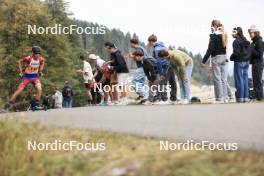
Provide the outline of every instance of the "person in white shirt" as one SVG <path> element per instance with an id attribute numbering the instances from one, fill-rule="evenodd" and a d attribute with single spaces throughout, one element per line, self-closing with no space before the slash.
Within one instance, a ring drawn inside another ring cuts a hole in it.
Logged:
<path id="1" fill-rule="evenodd" d="M 93 64 L 97 67 L 103 67 L 103 66 L 105 63 L 105 61 L 98 56 L 94 54 L 90 54 L 89 57 L 89 58 L 93 63 L 95 60 L 95 64 Z"/>
<path id="2" fill-rule="evenodd" d="M 81 55 L 80 58 L 80 60 L 83 65 L 83 70 L 79 69 L 80 70 L 76 70 L 77 75 L 78 74 L 82 74 L 83 75 L 84 83 L 84 84 L 86 88 L 86 93 L 88 105 L 91 105 L 93 98 L 92 100 L 91 90 L 94 86 L 94 78 L 92 68 L 89 62 L 86 61 L 83 55 Z"/>
<path id="3" fill-rule="evenodd" d="M 55 106 L 56 109 L 58 109 L 62 108 L 63 97 L 61 92 L 58 90 L 56 90 L 56 92 L 54 96 Z"/>
<path id="4" fill-rule="evenodd" d="M 98 56 L 97 56 L 94 54 L 90 54 L 89 57 L 91 64 L 95 66 L 95 70 L 94 77 L 97 84 L 100 89 L 99 91 L 101 96 L 101 101 L 99 105 L 108 105 L 110 104 L 109 100 L 110 94 L 110 79 L 109 66 L 106 66 L 105 63 L 107 61 L 105 61 Z M 109 86 L 106 88 L 104 87 Z"/>

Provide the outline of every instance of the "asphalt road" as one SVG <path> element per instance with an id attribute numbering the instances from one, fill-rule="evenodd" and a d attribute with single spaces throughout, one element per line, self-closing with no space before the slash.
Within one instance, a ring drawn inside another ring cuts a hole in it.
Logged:
<path id="1" fill-rule="evenodd" d="M 67 109 L 43 111 L 13 113 L 0 115 L 0 118 L 13 117 L 20 119 L 27 119 L 34 122 L 39 122 L 43 124 L 50 124 L 58 126 L 76 128 L 82 128 L 92 130 L 96 130 L 111 131 L 131 134 L 135 134 L 148 137 L 152 137 L 182 141 L 193 140 L 198 142 L 203 141 L 233 143 L 238 143 L 239 149 L 248 150 L 264 151 L 264 104 L 257 103 L 251 104 L 222 104 L 200 105 L 194 105 L 138 106 L 120 106 L 98 107 L 100 106 Z"/>

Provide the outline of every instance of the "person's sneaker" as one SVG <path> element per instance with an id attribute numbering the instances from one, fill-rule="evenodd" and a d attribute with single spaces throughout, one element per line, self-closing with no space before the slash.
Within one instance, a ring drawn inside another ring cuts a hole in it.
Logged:
<path id="1" fill-rule="evenodd" d="M 7 101 L 4 107 L 5 111 L 6 110 L 12 107 L 14 103 L 12 101 L 8 101 L 8 103 Z"/>
<path id="2" fill-rule="evenodd" d="M 136 99 L 136 101 L 140 101 L 145 97 L 143 96 L 138 96 Z"/>
<path id="3" fill-rule="evenodd" d="M 168 104 L 173 105 L 177 104 L 176 103 L 176 101 L 170 100 L 168 103 Z"/>
<path id="4" fill-rule="evenodd" d="M 128 105 L 128 99 L 126 98 L 122 98 L 120 102 L 120 105 Z"/>
<path id="5" fill-rule="evenodd" d="M 148 99 L 144 99 L 142 98 L 140 102 L 137 104 L 142 104 L 146 102 L 147 100 Z"/>
<path id="6" fill-rule="evenodd" d="M 250 103 L 250 99 L 249 98 L 245 98 L 244 102 L 246 103 Z"/>
<path id="7" fill-rule="evenodd" d="M 230 100 L 229 99 L 225 99 L 224 102 L 225 103 L 230 103 Z"/>
<path id="8" fill-rule="evenodd" d="M 39 105 L 32 108 L 33 111 L 38 110 L 44 110 L 44 107 L 43 107 Z"/>
<path id="9" fill-rule="evenodd" d="M 178 103 L 180 104 L 184 104 L 184 99 L 180 99 Z"/>
<path id="10" fill-rule="evenodd" d="M 179 104 L 186 105 L 186 104 L 190 104 L 190 101 L 186 99 L 183 99 L 179 101 Z"/>
<path id="11" fill-rule="evenodd" d="M 147 100 L 147 102 L 146 100 L 143 104 L 142 102 L 142 105 L 153 105 L 153 102 L 151 102 Z"/>
<path id="12" fill-rule="evenodd" d="M 244 100 L 236 100 L 236 103 L 244 103 Z"/>
<path id="13" fill-rule="evenodd" d="M 4 109 L 0 109 L 0 113 L 5 113 L 6 111 Z"/>
<path id="14" fill-rule="evenodd" d="M 110 106 L 112 106 L 119 105 L 119 101 L 116 101 L 114 100 L 110 102 L 110 100 L 108 104 Z"/>
<path id="15" fill-rule="evenodd" d="M 168 101 L 158 101 L 153 104 L 157 105 L 168 105 L 169 104 Z"/>
<path id="16" fill-rule="evenodd" d="M 103 105 L 108 106 L 111 102 L 112 101 L 107 101 L 109 100 L 105 101 L 104 100 Z"/>
<path id="17" fill-rule="evenodd" d="M 103 100 L 97 105 L 101 106 L 105 105 L 105 101 Z"/>
<path id="18" fill-rule="evenodd" d="M 229 103 L 235 103 L 236 101 L 233 97 L 231 98 L 229 98 Z"/>
<path id="19" fill-rule="evenodd" d="M 115 101 L 113 102 L 114 104 L 112 105 L 120 106 L 125 105 L 124 99 L 122 97 L 119 101 Z"/>
<path id="20" fill-rule="evenodd" d="M 216 100 L 212 103 L 215 104 L 224 104 L 226 102 L 222 100 L 223 101 L 217 100 Z"/>

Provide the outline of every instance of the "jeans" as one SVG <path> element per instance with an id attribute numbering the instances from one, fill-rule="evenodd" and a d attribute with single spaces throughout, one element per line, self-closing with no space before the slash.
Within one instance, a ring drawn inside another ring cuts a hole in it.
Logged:
<path id="1" fill-rule="evenodd" d="M 167 72 L 165 76 L 165 79 L 161 80 L 160 80 L 159 84 L 158 93 L 158 100 L 161 101 L 167 101 L 168 99 L 167 94 L 167 90 L 166 88 L 168 81 L 171 89 L 170 94 L 170 100 L 172 101 L 176 101 L 177 99 L 177 85 L 175 77 L 175 72 L 173 68 L 171 67 L 169 67 Z"/>
<path id="2" fill-rule="evenodd" d="M 214 57 L 213 56 L 212 61 L 213 74 L 214 84 L 214 89 L 216 101 L 222 101 L 226 99 L 227 97 L 227 77 L 226 60 L 227 60 L 226 55 L 218 55 Z"/>
<path id="3" fill-rule="evenodd" d="M 144 67 L 141 67 L 136 69 L 134 75 L 133 73 L 133 78 L 132 83 L 135 88 L 135 90 L 138 95 L 138 96 L 143 97 L 145 96 L 146 92 L 144 84 L 145 84 L 145 74 L 143 68 Z"/>
<path id="4" fill-rule="evenodd" d="M 254 92 L 255 90 L 257 100 L 259 100 L 259 101 L 263 99 L 263 85 L 262 81 L 263 69 L 263 63 L 256 63 L 252 64 L 252 74 L 253 80 Z"/>
<path id="5" fill-rule="evenodd" d="M 187 65 L 186 68 L 186 80 L 179 80 L 180 84 L 179 82 L 180 85 L 181 99 L 185 99 L 189 100 L 191 99 L 190 94 L 190 90 L 191 78 L 193 67 L 192 65 Z"/>
<path id="6" fill-rule="evenodd" d="M 248 80 L 248 74 L 249 62 L 245 61 L 246 62 L 234 62 L 234 76 L 236 91 L 236 98 L 237 102 L 243 102 L 247 101 L 249 97 Z"/>
<path id="7" fill-rule="evenodd" d="M 67 99 L 69 98 L 66 99 L 65 97 L 64 102 L 64 108 L 72 108 L 72 98 Z"/>

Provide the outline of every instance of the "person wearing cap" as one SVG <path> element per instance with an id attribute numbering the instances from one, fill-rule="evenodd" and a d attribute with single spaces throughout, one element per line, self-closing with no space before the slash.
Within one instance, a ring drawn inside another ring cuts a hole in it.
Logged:
<path id="1" fill-rule="evenodd" d="M 254 25 L 252 25 L 248 31 L 252 42 L 250 46 L 251 50 L 251 53 L 250 64 L 252 64 L 252 70 L 253 84 L 254 90 L 256 94 L 256 99 L 259 101 L 263 100 L 263 84 L 262 80 L 263 70 L 264 65 L 263 62 L 263 55 L 264 49 L 262 37 L 260 36 L 260 32 L 258 28 Z"/>
<path id="2" fill-rule="evenodd" d="M 92 103 L 93 97 L 92 99 L 91 89 L 94 88 L 94 77 L 93 73 L 92 68 L 89 62 L 86 61 L 84 55 L 80 55 L 80 61 L 83 65 L 83 69 L 76 70 L 77 75 L 78 74 L 82 74 L 83 75 L 84 83 L 86 90 L 87 101 L 88 105 L 91 105 Z"/>
<path id="3" fill-rule="evenodd" d="M 129 71 L 127 66 L 125 58 L 113 43 L 109 42 L 106 42 L 105 44 L 105 48 L 108 53 L 110 53 L 110 61 L 106 62 L 105 65 L 111 64 L 110 65 L 110 69 L 113 71 L 112 76 L 117 78 L 113 78 L 116 80 L 115 83 L 114 82 L 114 81 L 110 84 L 114 84 L 112 92 L 113 92 L 113 98 L 114 104 L 127 105 L 128 103 L 126 90 L 126 86 L 128 83 L 128 76 Z M 117 86 L 118 85 L 119 86 L 121 91 L 120 101 L 118 104 L 118 91 Z M 117 81 L 117 85 L 116 84 L 116 82 Z"/>
<path id="4" fill-rule="evenodd" d="M 9 109 L 14 103 L 15 102 L 17 97 L 24 89 L 28 84 L 32 84 L 35 86 L 36 90 L 36 104 L 40 105 L 40 101 L 42 92 L 41 83 L 39 78 L 42 74 L 43 68 L 44 70 L 45 61 L 44 57 L 41 56 L 41 50 L 39 46 L 33 46 L 32 49 L 32 54 L 23 58 L 18 61 L 19 75 L 22 79 L 22 80 L 14 94 L 12 95 L 10 99 L 5 105 L 5 109 Z M 26 68 L 23 72 L 23 64 L 27 65 L 26 66 Z"/>
<path id="5" fill-rule="evenodd" d="M 96 81 L 99 88 L 99 92 L 101 96 L 101 103 L 100 101 L 99 105 L 108 105 L 110 104 L 109 100 L 110 84 L 110 76 L 109 67 L 104 65 L 106 62 L 98 56 L 97 56 L 94 54 L 90 54 L 89 57 L 91 64 L 95 66 L 95 70 L 94 77 Z"/>
<path id="6" fill-rule="evenodd" d="M 105 61 L 98 56 L 94 54 L 90 54 L 89 57 L 90 60 L 93 65 L 95 65 L 95 67 L 102 67 L 104 65 Z"/>

